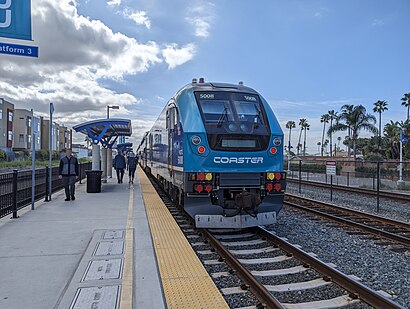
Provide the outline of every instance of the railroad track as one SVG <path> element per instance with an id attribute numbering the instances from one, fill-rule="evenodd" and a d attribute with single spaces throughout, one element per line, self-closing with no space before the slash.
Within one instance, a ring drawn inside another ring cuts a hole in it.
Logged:
<path id="1" fill-rule="evenodd" d="M 262 227 L 239 231 L 227 230 L 196 230 L 192 221 L 176 206 L 172 204 L 167 195 L 159 190 L 158 186 L 153 185 L 157 188 L 159 194 L 178 223 L 205 266 L 211 274 L 231 308 L 245 309 L 256 308 L 323 308 L 347 306 L 351 308 L 404 308 L 384 295 L 365 286 L 355 279 L 342 273 L 332 266 L 321 261 L 288 242 L 284 239 L 276 236 Z"/>
<path id="2" fill-rule="evenodd" d="M 333 184 L 333 189 L 336 190 L 346 192 L 351 192 L 360 194 L 364 194 L 373 196 L 377 196 L 377 191 L 369 189 L 353 187 L 350 186 L 338 185 Z M 410 194 L 406 194 L 394 192 L 390 192 L 381 190 L 379 192 L 379 197 L 391 199 L 396 200 L 402 202 L 410 202 Z M 331 185 L 326 183 L 311 181 L 301 180 L 300 182 L 302 185 L 306 185 L 323 188 L 330 189 Z M 298 179 L 291 178 L 287 178 L 287 182 L 297 184 L 299 183 Z"/>
<path id="3" fill-rule="evenodd" d="M 371 234 L 378 238 L 383 238 L 388 240 L 389 242 L 379 244 L 389 245 L 393 245 L 392 249 L 396 251 L 403 252 L 410 250 L 410 224 L 403 222 L 390 219 L 359 211 L 354 210 L 298 196 L 289 194 L 286 194 L 284 205 L 285 205 L 317 215 L 346 225 L 353 228 L 364 232 L 367 234 Z"/>

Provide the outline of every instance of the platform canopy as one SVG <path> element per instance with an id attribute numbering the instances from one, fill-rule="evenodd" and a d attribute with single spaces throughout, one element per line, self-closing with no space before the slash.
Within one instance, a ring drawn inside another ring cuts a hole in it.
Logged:
<path id="1" fill-rule="evenodd" d="M 80 132 L 86 135 L 91 139 L 92 143 L 96 144 L 101 143 L 103 147 L 107 148 L 111 148 L 114 144 L 119 136 L 131 136 L 132 132 L 131 124 L 131 120 L 125 119 L 110 118 L 108 119 L 103 119 L 95 120 L 87 122 L 74 126 L 73 128 L 76 132 Z"/>

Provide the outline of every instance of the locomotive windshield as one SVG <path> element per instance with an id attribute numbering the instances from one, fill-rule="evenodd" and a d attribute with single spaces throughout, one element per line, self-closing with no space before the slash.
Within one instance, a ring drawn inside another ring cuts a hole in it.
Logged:
<path id="1" fill-rule="evenodd" d="M 258 95 L 232 92 L 196 92 L 195 94 L 198 104 L 206 129 L 211 149 L 226 151 L 246 151 L 265 150 L 268 146 L 270 131 L 263 106 Z"/>

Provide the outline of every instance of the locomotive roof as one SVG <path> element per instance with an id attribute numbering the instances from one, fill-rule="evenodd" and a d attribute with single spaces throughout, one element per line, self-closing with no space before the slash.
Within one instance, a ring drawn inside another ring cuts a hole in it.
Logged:
<path id="1" fill-rule="evenodd" d="M 193 91 L 232 91 L 250 93 L 254 94 L 258 94 L 255 90 L 249 87 L 243 85 L 226 83 L 212 82 L 209 82 L 205 83 L 192 83 L 188 84 L 180 90 L 180 92 L 184 90 L 186 90 L 192 88 Z"/>

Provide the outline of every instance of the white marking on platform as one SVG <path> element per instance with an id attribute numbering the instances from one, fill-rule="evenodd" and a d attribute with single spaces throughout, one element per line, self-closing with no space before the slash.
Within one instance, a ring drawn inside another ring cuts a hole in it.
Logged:
<path id="1" fill-rule="evenodd" d="M 261 239 L 257 239 L 255 240 L 245 241 L 231 242 L 227 242 L 221 241 L 221 245 L 222 244 L 226 247 L 238 246 L 255 245 L 265 243 L 266 241 Z"/>
<path id="2" fill-rule="evenodd" d="M 96 309 L 113 309 L 118 308 L 119 298 L 120 286 L 106 286 L 102 287 L 96 287 L 82 288 L 78 289 L 73 301 L 69 309 L 87 309 L 91 308 Z"/>
<path id="3" fill-rule="evenodd" d="M 271 258 L 250 259 L 237 259 L 243 264 L 248 264 L 246 265 L 255 264 L 270 263 L 274 263 L 283 261 L 291 259 L 292 257 L 285 256 L 283 255 L 284 256 L 279 256 Z"/>
<path id="4" fill-rule="evenodd" d="M 86 272 L 82 280 L 83 281 L 91 280 L 114 279 L 119 279 L 121 275 L 122 259 L 111 259 L 107 260 L 95 260 L 91 261 L 87 268 Z"/>
<path id="5" fill-rule="evenodd" d="M 309 268 L 306 268 L 302 266 L 296 266 L 294 267 L 283 269 L 268 270 L 262 271 L 251 271 L 251 273 L 255 276 L 276 276 L 292 274 L 299 273 L 307 270 Z"/>
<path id="6" fill-rule="evenodd" d="M 288 309 L 317 309 L 334 308 L 338 308 L 346 306 L 352 304 L 360 302 L 360 300 L 358 299 L 353 299 L 351 298 L 347 295 L 343 295 L 338 297 L 326 300 L 315 301 L 311 302 L 299 303 L 294 304 L 288 303 L 283 303 L 282 305 Z"/>

